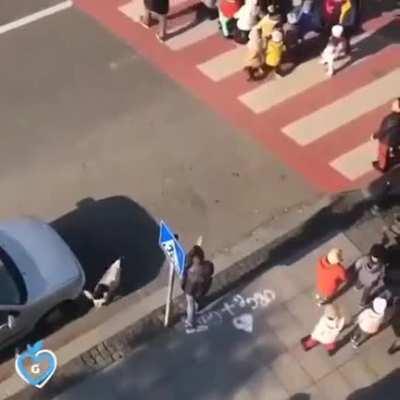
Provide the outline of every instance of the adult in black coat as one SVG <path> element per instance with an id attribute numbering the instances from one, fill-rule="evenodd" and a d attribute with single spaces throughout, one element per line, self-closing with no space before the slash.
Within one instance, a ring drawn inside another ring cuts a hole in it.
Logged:
<path id="1" fill-rule="evenodd" d="M 381 172 L 385 172 L 392 166 L 400 161 L 400 98 L 397 98 L 392 104 L 392 112 L 385 116 L 381 123 L 379 130 L 371 136 L 372 138 L 379 141 L 377 161 L 373 161 L 374 168 Z"/>
<path id="2" fill-rule="evenodd" d="M 210 288 L 212 281 L 212 277 L 214 273 L 214 265 L 209 261 L 205 260 L 205 255 L 203 249 L 196 244 L 187 255 L 187 262 L 182 281 L 182 288 L 186 296 L 187 304 L 187 313 L 186 322 L 187 328 L 191 329 L 195 328 L 196 322 L 196 313 L 198 309 L 198 303 L 206 294 Z"/>
<path id="3" fill-rule="evenodd" d="M 164 41 L 166 37 L 167 21 L 167 15 L 169 11 L 169 0 L 144 0 L 144 4 L 145 8 L 144 13 L 140 20 L 143 26 L 147 28 L 151 25 L 152 19 L 154 17 L 158 20 L 159 24 L 159 32 L 156 36 L 160 41 Z"/>

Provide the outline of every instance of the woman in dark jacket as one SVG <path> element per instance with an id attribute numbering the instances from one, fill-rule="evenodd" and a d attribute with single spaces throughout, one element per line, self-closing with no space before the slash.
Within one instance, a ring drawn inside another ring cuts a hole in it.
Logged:
<path id="1" fill-rule="evenodd" d="M 394 165 L 400 162 L 400 98 L 397 98 L 392 104 L 392 112 L 385 117 L 382 121 L 379 130 L 373 134 L 372 138 L 378 140 L 379 144 L 378 149 L 378 160 L 373 162 L 374 168 L 381 172 L 385 172 Z"/>
<path id="2" fill-rule="evenodd" d="M 214 271 L 214 265 L 209 261 L 205 260 L 204 250 L 196 244 L 187 255 L 187 264 L 184 273 L 182 283 L 182 288 L 186 296 L 187 306 L 187 310 L 186 325 L 188 329 L 194 329 L 196 324 L 196 314 L 199 302 L 206 294 L 210 288 Z"/>
<path id="3" fill-rule="evenodd" d="M 167 20 L 167 15 L 169 11 L 169 0 L 144 0 L 144 4 L 145 8 L 144 13 L 140 20 L 143 26 L 149 29 L 151 22 L 153 16 L 158 20 L 159 24 L 159 33 L 155 35 L 160 41 L 164 41 L 166 36 Z"/>

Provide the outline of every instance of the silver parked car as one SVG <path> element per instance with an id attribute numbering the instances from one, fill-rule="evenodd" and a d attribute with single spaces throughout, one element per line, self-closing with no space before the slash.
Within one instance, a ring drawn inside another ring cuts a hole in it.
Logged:
<path id="1" fill-rule="evenodd" d="M 32 331 L 40 320 L 66 301 L 73 300 L 80 296 L 85 283 L 85 275 L 79 262 L 68 246 L 58 234 L 46 223 L 34 218 L 25 217 L 0 223 L 0 348 L 4 348 Z"/>

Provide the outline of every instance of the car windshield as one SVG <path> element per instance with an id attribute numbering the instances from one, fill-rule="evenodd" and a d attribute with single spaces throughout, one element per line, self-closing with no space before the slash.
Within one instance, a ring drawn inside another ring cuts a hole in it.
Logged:
<path id="1" fill-rule="evenodd" d="M 23 304 L 26 300 L 26 291 L 23 279 L 18 269 L 12 260 L 4 250 L 0 248 L 0 305 L 16 305 Z"/>

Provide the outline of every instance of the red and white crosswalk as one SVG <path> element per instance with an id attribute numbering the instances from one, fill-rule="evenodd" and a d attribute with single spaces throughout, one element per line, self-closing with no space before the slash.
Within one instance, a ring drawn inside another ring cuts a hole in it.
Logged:
<path id="1" fill-rule="evenodd" d="M 162 45 L 155 38 L 152 30 L 147 30 L 137 23 L 143 8 L 141 0 L 75 0 L 76 5 L 97 19 L 171 77 L 183 85 L 234 124 L 258 139 L 270 151 L 275 153 L 320 189 L 331 192 L 347 189 L 364 183 L 374 177 L 371 162 L 375 157 L 376 144 L 370 140 L 371 133 L 375 131 L 392 98 L 400 95 L 400 21 L 395 12 L 385 14 L 365 23 L 364 32 L 352 39 L 353 57 L 340 60 L 343 68 L 330 80 L 315 58 L 305 62 L 285 77 L 271 76 L 261 83 L 247 82 L 242 71 L 246 48 L 222 38 L 218 30 L 217 22 L 199 18 L 198 5 L 195 0 L 173 0 L 169 17 L 169 31 L 172 36 Z M 398 27 L 399 39 L 396 44 L 386 40 L 384 32 L 388 26 Z"/>

